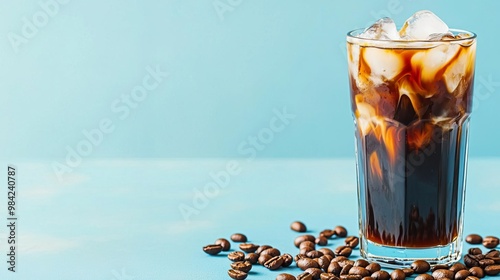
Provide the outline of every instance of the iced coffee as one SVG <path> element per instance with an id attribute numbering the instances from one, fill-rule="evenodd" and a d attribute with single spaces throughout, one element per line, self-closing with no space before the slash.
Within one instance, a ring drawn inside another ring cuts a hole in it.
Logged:
<path id="1" fill-rule="evenodd" d="M 454 262 L 460 258 L 462 243 L 462 231 L 467 160 L 467 147 L 469 123 L 472 103 L 476 42 L 475 34 L 465 31 L 449 29 L 447 25 L 430 11 L 420 11 L 409 18 L 399 30 L 391 19 L 383 18 L 369 28 L 349 32 L 347 39 L 347 49 L 352 107 L 355 125 L 361 247 L 361 254 L 368 259 L 394 264 L 405 264 L 417 259 L 425 259 L 434 264 Z"/>

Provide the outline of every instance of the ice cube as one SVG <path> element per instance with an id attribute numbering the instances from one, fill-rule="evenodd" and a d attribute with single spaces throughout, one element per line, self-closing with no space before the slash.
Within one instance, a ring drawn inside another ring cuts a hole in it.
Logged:
<path id="1" fill-rule="evenodd" d="M 436 33 L 429 35 L 428 41 L 442 41 L 451 40 L 455 39 L 455 37 L 452 32 L 448 32 L 446 33 Z"/>
<path id="2" fill-rule="evenodd" d="M 438 17 L 433 13 L 426 10 L 417 12 L 408 19 L 406 21 L 399 33 L 402 38 L 408 40 L 427 40 L 434 34 L 444 34 L 449 32 L 448 26 Z"/>
<path id="3" fill-rule="evenodd" d="M 457 58 L 454 59 L 446 69 L 443 74 L 447 89 L 450 93 L 454 92 L 465 75 L 473 73 L 474 69 L 475 53 L 475 49 L 476 45 L 475 44 L 467 48 L 462 48 Z"/>
<path id="4" fill-rule="evenodd" d="M 366 63 L 370 70 L 370 78 L 376 85 L 381 83 L 377 81 L 391 80 L 395 78 L 399 74 L 400 74 L 404 66 L 403 57 L 396 52 L 392 50 L 381 49 L 368 47 L 364 49 L 362 57 Z"/>
<path id="5" fill-rule="evenodd" d="M 364 30 L 364 31 L 359 37 L 366 39 L 389 40 L 399 40 L 400 38 L 399 33 L 394 22 L 391 18 L 385 17 L 376 22 L 371 26 Z"/>

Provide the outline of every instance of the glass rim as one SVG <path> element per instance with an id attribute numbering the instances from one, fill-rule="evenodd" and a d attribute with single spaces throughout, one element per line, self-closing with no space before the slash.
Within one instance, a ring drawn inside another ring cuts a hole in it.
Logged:
<path id="1" fill-rule="evenodd" d="M 378 46 L 389 46 L 400 45 L 408 47 L 419 47 L 417 46 L 426 47 L 443 44 L 458 43 L 465 42 L 476 41 L 477 35 L 476 33 L 470 31 L 459 29 L 450 29 L 448 30 L 454 34 L 464 33 L 470 35 L 470 37 L 462 38 L 458 38 L 447 40 L 434 41 L 426 40 L 404 40 L 400 39 L 396 40 L 372 39 L 368 38 L 360 38 L 358 35 L 362 33 L 367 28 L 359 28 L 352 30 L 347 33 L 347 42 L 352 43 L 365 43 L 369 45 Z"/>

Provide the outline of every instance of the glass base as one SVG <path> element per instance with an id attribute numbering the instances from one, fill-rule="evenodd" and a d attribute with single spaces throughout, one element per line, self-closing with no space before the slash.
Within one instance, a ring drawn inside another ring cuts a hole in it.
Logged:
<path id="1" fill-rule="evenodd" d="M 392 268 L 396 268 L 407 267 L 416 260 L 425 260 L 433 266 L 440 264 L 451 264 L 460 260 L 461 256 L 462 244 L 461 239 L 458 238 L 450 244 L 446 245 L 431 247 L 420 248 L 400 247 L 396 247 L 381 245 L 368 240 L 362 236 L 360 240 L 360 253 L 362 257 L 371 262 L 376 262 L 385 267 Z"/>

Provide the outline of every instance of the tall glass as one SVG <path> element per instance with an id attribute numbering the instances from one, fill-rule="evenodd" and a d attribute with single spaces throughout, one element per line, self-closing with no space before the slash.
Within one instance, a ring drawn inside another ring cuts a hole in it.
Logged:
<path id="1" fill-rule="evenodd" d="M 460 30 L 452 30 L 454 37 L 449 36 L 440 41 L 395 41 L 364 39 L 358 37 L 362 30 L 348 32 L 347 43 L 351 99 L 355 126 L 356 158 L 359 209 L 360 245 L 361 256 L 371 261 L 383 262 L 388 266 L 406 265 L 417 259 L 423 259 L 433 264 L 453 263 L 461 258 L 463 221 L 467 162 L 469 122 L 471 110 L 475 61 L 476 34 Z"/>

